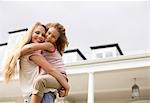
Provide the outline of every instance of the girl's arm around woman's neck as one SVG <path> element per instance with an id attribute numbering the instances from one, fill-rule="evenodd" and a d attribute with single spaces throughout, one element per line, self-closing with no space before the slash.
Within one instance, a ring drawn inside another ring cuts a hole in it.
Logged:
<path id="1" fill-rule="evenodd" d="M 51 52 L 55 50 L 55 49 L 54 45 L 48 42 L 43 42 L 45 43 L 34 43 L 26 44 L 21 50 L 21 56 L 23 56 L 27 54 L 29 54 L 35 51 L 40 50 L 45 50 Z"/>

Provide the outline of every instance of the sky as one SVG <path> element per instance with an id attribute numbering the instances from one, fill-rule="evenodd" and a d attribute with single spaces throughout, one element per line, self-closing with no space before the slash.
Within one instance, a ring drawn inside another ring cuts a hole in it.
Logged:
<path id="1" fill-rule="evenodd" d="M 149 0 L 116 1 L 103 1 L 98 1 L 0 1 L 0 43 L 8 42 L 9 35 L 8 32 L 11 31 L 23 29 L 29 27 L 33 22 L 39 21 L 45 24 L 49 22 L 58 22 L 62 23 L 65 27 L 67 32 L 67 36 L 69 40 L 69 47 L 66 49 L 74 49 L 78 48 L 86 55 L 91 53 L 90 47 L 93 46 L 103 45 L 107 44 L 118 43 L 124 54 L 130 54 L 148 52 L 150 51 L 150 28 L 149 23 L 150 25 L 150 19 L 147 17 L 150 15 Z"/>

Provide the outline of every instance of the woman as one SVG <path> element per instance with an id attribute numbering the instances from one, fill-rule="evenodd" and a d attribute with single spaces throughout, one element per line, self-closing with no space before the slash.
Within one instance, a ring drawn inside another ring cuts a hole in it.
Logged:
<path id="1" fill-rule="evenodd" d="M 20 42 L 15 51 L 13 51 L 13 52 L 6 61 L 5 66 L 4 72 L 5 76 L 5 80 L 8 82 L 11 78 L 15 71 L 15 67 L 18 59 L 20 59 L 20 81 L 22 90 L 24 95 L 25 101 L 26 103 L 28 102 L 28 98 L 31 94 L 33 87 L 33 83 L 34 79 L 38 76 L 39 72 L 39 66 L 41 67 L 50 74 L 57 79 L 66 90 L 69 90 L 69 86 L 67 82 L 63 79 L 63 77 L 59 72 L 55 70 L 52 65 L 50 65 L 44 57 L 38 51 L 29 55 L 29 52 L 31 48 L 30 47 L 28 48 L 29 50 L 23 50 L 23 48 L 26 44 L 34 42 L 35 43 L 39 43 L 44 42 L 44 36 L 46 31 L 44 26 L 40 23 L 37 23 L 31 27 L 27 32 L 26 34 Z M 52 93 L 50 94 L 43 97 L 44 98 L 48 98 L 46 97 L 54 98 L 51 94 L 54 94 Z M 44 101 L 41 103 L 47 103 L 46 99 L 41 99 Z M 47 43 L 45 47 L 51 46 Z M 52 100 L 48 102 L 51 103 L 55 102 Z M 29 69 L 32 71 L 27 71 L 25 70 Z M 65 95 L 68 95 L 68 93 L 67 91 Z M 43 46 L 42 44 L 41 46 Z"/>

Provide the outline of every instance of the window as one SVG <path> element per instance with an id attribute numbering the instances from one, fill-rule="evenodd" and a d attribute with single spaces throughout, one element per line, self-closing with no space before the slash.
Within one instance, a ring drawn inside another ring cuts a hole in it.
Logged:
<path id="1" fill-rule="evenodd" d="M 2 64 L 3 65 L 6 53 L 6 50 L 7 44 L 5 45 L 0 46 L 0 57 L 1 59 L 0 64 L 0 68 L 2 68 Z"/>

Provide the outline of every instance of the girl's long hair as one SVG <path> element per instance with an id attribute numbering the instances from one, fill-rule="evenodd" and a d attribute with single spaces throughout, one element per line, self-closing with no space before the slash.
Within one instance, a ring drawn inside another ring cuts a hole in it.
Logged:
<path id="1" fill-rule="evenodd" d="M 4 78 L 6 82 L 9 82 L 14 74 L 15 73 L 16 63 L 17 65 L 17 60 L 20 58 L 21 54 L 21 50 L 23 46 L 31 41 L 32 34 L 34 30 L 37 26 L 41 25 L 42 24 L 38 22 L 34 24 L 28 29 L 28 30 L 22 38 L 21 40 L 16 46 L 15 50 L 13 50 L 11 54 L 7 57 L 4 63 L 3 70 Z"/>
<path id="2" fill-rule="evenodd" d="M 64 52 L 65 48 L 66 47 L 67 47 L 69 43 L 68 42 L 66 35 L 66 31 L 63 25 L 59 23 L 48 23 L 46 26 L 47 30 L 52 27 L 56 28 L 57 30 L 60 34 L 60 36 L 56 42 L 57 49 L 61 55 L 62 56 Z"/>

